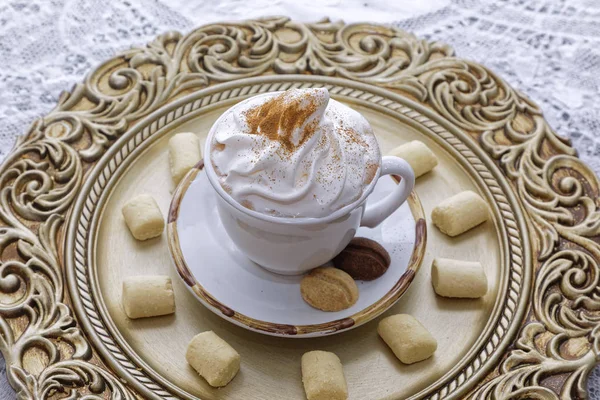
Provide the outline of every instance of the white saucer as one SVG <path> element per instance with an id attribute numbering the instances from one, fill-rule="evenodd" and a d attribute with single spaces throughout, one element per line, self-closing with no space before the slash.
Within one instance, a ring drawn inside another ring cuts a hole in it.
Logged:
<path id="1" fill-rule="evenodd" d="M 375 240 L 384 246 L 391 256 L 391 265 L 383 276 L 373 281 L 358 281 L 359 297 L 358 302 L 348 309 L 338 312 L 324 312 L 313 308 L 304 301 L 300 293 L 300 276 L 284 276 L 268 272 L 244 256 L 230 240 L 219 219 L 216 207 L 216 195 L 208 180 L 200 162 L 181 182 L 175 192 L 170 208 L 167 232 L 170 250 L 177 270 L 186 285 L 203 304 L 218 315 L 238 325 L 254 331 L 276 336 L 297 337 L 311 337 L 331 334 L 351 329 L 373 319 L 394 304 L 407 289 L 419 267 L 425 250 L 426 240 L 426 227 L 423 209 L 414 191 L 406 203 L 375 229 L 360 227 L 356 235 Z M 375 201 L 389 193 L 397 183 L 390 177 L 386 176 L 379 180 L 368 201 Z"/>

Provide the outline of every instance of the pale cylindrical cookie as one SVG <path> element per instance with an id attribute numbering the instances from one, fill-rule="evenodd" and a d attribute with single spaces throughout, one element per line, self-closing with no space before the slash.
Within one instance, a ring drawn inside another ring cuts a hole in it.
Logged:
<path id="1" fill-rule="evenodd" d="M 125 278 L 123 282 L 122 301 L 123 307 L 127 316 L 132 319 L 165 315 L 175 313 L 175 302 L 171 279 L 166 276 L 136 276 Z"/>
<path id="2" fill-rule="evenodd" d="M 409 163 L 413 170 L 416 178 L 432 170 L 438 164 L 438 160 L 434 153 L 424 143 L 415 140 L 392 149 L 389 153 L 390 155 L 402 158 Z"/>
<path id="3" fill-rule="evenodd" d="M 488 287 L 487 278 L 481 263 L 440 258 L 435 258 L 432 264 L 431 277 L 433 286 L 436 293 L 441 296 L 455 298 L 478 298 L 485 295 Z"/>
<path id="4" fill-rule="evenodd" d="M 437 342 L 422 324 L 413 317 L 407 314 L 398 314 L 382 319 L 378 326 L 378 332 L 380 336 L 391 349 L 399 360 L 403 363 L 410 364 L 424 360 L 432 356 L 437 348 Z"/>
<path id="5" fill-rule="evenodd" d="M 459 235 L 476 226 L 486 221 L 489 217 L 489 211 L 486 202 L 477 194 L 471 191 L 465 191 L 456 195 L 441 202 L 432 212 L 432 222 L 439 228 L 441 232 L 453 237 Z"/>
<path id="6" fill-rule="evenodd" d="M 176 186 L 189 170 L 197 164 L 201 159 L 200 141 L 196 134 L 188 132 L 185 132 L 174 135 L 169 141 L 169 156 L 171 175 Z"/>
<path id="7" fill-rule="evenodd" d="M 207 331 L 199 334 L 194 337 L 189 344 L 186 353 L 186 360 L 212 387 L 221 387 L 226 385 L 235 377 L 239 370 L 241 358 L 237 351 L 212 331 Z"/>
<path id="8" fill-rule="evenodd" d="M 145 240 L 162 235 L 164 228 L 164 220 L 162 214 L 158 205 L 152 196 L 146 194 L 142 194 L 130 200 L 123 206 L 122 211 L 123 216 L 128 227 L 133 236 L 138 240 Z"/>
<path id="9" fill-rule="evenodd" d="M 307 399 L 310 400 L 345 400 L 348 396 L 347 384 L 344 375 L 342 365 L 338 357 L 334 353 L 323 351 L 312 351 L 304 354 L 301 361 L 302 379 Z"/>

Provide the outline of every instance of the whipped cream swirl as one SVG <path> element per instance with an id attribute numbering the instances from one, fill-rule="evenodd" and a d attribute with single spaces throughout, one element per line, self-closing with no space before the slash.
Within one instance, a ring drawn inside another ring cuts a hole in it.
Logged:
<path id="1" fill-rule="evenodd" d="M 368 122 L 361 114 L 330 98 L 327 89 L 296 89 L 254 97 L 228 110 L 214 127 L 210 153 L 211 161 L 223 187 L 237 202 L 250 209 L 266 214 L 284 217 L 323 217 L 359 199 L 375 177 L 380 164 L 381 156 L 377 141 Z"/>

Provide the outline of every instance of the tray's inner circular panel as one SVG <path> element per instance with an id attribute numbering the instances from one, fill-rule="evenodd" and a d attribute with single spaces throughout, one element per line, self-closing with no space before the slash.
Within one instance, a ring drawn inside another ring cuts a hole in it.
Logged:
<path id="1" fill-rule="evenodd" d="M 159 238 L 143 242 L 135 241 L 127 230 L 121 215 L 121 206 L 130 197 L 143 192 L 152 194 L 166 216 L 173 188 L 169 172 L 167 143 L 172 134 L 182 131 L 200 132 L 204 139 L 211 125 L 227 107 L 223 107 L 206 112 L 170 131 L 154 143 L 132 163 L 113 188 L 102 212 L 96 238 L 95 266 L 103 302 L 120 334 L 137 355 L 161 376 L 193 395 L 204 398 L 237 399 L 258 399 L 271 398 L 304 399 L 300 370 L 300 359 L 304 352 L 316 349 L 334 351 L 342 359 L 351 399 L 406 398 L 429 386 L 460 362 L 483 331 L 496 300 L 501 271 L 501 255 L 498 233 L 492 220 L 457 238 L 447 238 L 429 222 L 431 210 L 442 200 L 463 190 L 479 191 L 471 178 L 455 159 L 419 129 L 388 115 L 360 105 L 350 104 L 371 122 L 384 153 L 393 147 L 414 139 L 424 141 L 439 157 L 440 163 L 433 172 L 418 179 L 416 187 L 428 219 L 428 244 L 423 264 L 412 285 L 400 301 L 385 314 L 406 313 L 414 315 L 431 331 L 438 341 L 438 349 L 433 358 L 410 366 L 401 364 L 378 336 L 376 330 L 379 318 L 351 331 L 328 337 L 297 340 L 271 337 L 248 331 L 223 320 L 201 305 L 185 287 L 172 267 L 165 234 Z M 231 344 L 243 356 L 240 374 L 224 389 L 211 389 L 185 361 L 186 346 L 194 334 L 211 329 Z M 123 276 L 161 273 L 172 277 L 174 286 L 177 310 L 175 315 L 150 319 L 128 320 L 121 307 L 121 287 Z M 484 298 L 477 300 L 455 300 L 436 297 L 430 284 L 430 266 L 434 256 L 482 261 L 489 279 L 489 292 Z"/>

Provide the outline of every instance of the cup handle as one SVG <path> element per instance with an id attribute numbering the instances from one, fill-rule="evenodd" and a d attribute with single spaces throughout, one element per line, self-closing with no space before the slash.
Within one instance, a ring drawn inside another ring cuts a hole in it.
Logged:
<path id="1" fill-rule="evenodd" d="M 404 160 L 400 158 L 392 156 L 386 156 L 382 158 L 381 176 L 393 174 L 401 177 L 400 183 L 388 196 L 374 204 L 366 206 L 361 222 L 361 226 L 373 228 L 377 226 L 401 206 L 406 200 L 413 189 L 415 181 L 414 173 L 410 165 Z"/>

